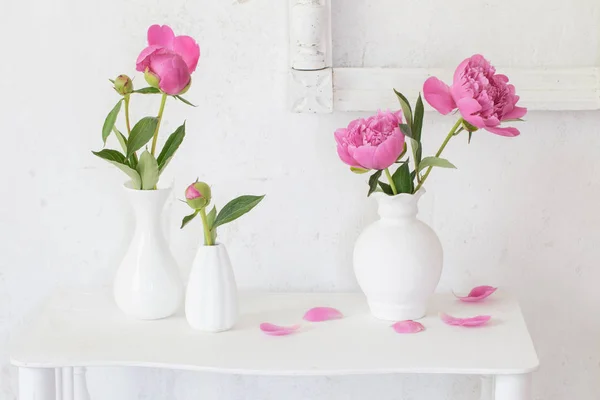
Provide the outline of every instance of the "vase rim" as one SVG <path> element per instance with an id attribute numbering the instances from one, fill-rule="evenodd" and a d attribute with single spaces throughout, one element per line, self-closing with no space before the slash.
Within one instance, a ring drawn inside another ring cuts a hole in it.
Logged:
<path id="1" fill-rule="evenodd" d="M 172 184 L 168 184 L 167 186 L 158 186 L 157 189 L 150 190 L 134 189 L 130 186 L 132 181 L 128 181 L 123 184 L 123 188 L 128 192 L 135 193 L 139 192 L 148 193 L 162 193 L 167 192 L 172 190 Z"/>
<path id="2" fill-rule="evenodd" d="M 425 188 L 421 187 L 418 191 L 412 194 L 406 193 L 402 193 L 392 196 L 388 195 L 383 192 L 377 192 L 373 193 L 373 197 L 378 201 L 388 199 L 386 200 L 402 202 L 406 200 L 411 201 L 419 200 L 426 192 Z"/>

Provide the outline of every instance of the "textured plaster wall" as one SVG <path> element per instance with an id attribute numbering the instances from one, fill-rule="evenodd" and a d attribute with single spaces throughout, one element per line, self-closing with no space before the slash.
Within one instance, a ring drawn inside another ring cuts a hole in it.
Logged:
<path id="1" fill-rule="evenodd" d="M 268 193 L 264 203 L 242 220 L 221 230 L 221 239 L 228 244 L 239 283 L 245 287 L 285 290 L 349 290 L 357 287 L 351 270 L 351 246 L 362 228 L 375 218 L 375 204 L 366 198 L 363 178 L 350 174 L 337 159 L 331 132 L 359 114 L 293 115 L 286 110 L 287 60 L 287 2 L 280 0 L 212 1 L 156 0 L 102 1 L 60 0 L 7 0 L 1 5 L 0 30 L 3 51 L 0 60 L 0 129 L 2 133 L 0 219 L 0 399 L 16 398 L 15 371 L 8 366 L 8 341 L 26 314 L 56 288 L 108 285 L 131 228 L 130 216 L 119 185 L 123 178 L 115 169 L 94 158 L 88 150 L 100 148 L 100 129 L 104 116 L 116 100 L 106 78 L 133 72 L 135 56 L 144 44 L 146 26 L 156 22 L 168 23 L 200 40 L 203 55 L 188 98 L 200 106 L 195 109 L 168 103 L 164 127 L 170 132 L 186 117 L 189 135 L 164 179 L 173 180 L 179 198 L 186 184 L 198 176 L 211 183 L 218 204 L 242 193 Z M 446 262 L 441 287 L 461 290 L 475 284 L 496 284 L 517 292 L 542 362 L 534 387 L 537 400 L 594 400 L 600 397 L 600 363 L 599 270 L 600 214 L 599 112 L 546 113 L 532 112 L 518 139 L 506 139 L 478 132 L 469 147 L 464 137 L 451 142 L 446 154 L 460 169 L 433 173 L 422 203 L 422 218 L 432 224 L 444 244 Z M 478 399 L 476 378 L 399 376 L 305 379 L 239 377 L 152 370 L 106 369 L 91 369 L 88 375 L 92 399 L 259 399 L 314 400 L 337 399 L 422 400 Z M 200 239 L 199 226 L 179 232 L 177 222 L 188 210 L 174 199 L 171 211 L 173 248 L 185 273 Z M 340 52 L 337 62 L 356 65 L 365 44 L 344 41 L 355 26 L 349 21 L 334 26 Z M 427 114 L 425 144 L 431 153 L 450 126 L 452 120 Z M 135 100 L 133 107 L 137 117 L 156 112 L 157 102 Z M 444 56 L 454 65 L 472 51 Z M 367 63 L 384 65 L 375 53 Z"/>

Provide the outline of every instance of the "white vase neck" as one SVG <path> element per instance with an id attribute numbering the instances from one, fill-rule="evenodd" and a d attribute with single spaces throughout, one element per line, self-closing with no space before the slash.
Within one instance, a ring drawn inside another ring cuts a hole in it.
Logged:
<path id="1" fill-rule="evenodd" d="M 154 222 L 159 223 L 162 215 L 165 204 L 171 192 L 171 188 L 152 190 L 136 190 L 125 187 L 126 194 L 132 207 L 138 224 L 150 223 L 151 224 Z"/>
<path id="2" fill-rule="evenodd" d="M 378 213 L 381 219 L 397 220 L 410 219 L 415 219 L 418 212 L 418 202 L 421 196 L 425 193 L 425 189 L 420 189 L 416 194 L 408 194 L 404 193 L 393 196 L 380 192 L 375 193 L 374 196 L 378 203 Z"/>

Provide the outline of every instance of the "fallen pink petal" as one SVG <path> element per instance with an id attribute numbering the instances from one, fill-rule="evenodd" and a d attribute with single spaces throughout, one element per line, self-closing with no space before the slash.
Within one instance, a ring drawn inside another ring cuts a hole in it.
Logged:
<path id="1" fill-rule="evenodd" d="M 473 317 L 465 318 L 458 318 L 444 313 L 440 313 L 440 317 L 445 324 L 456 326 L 473 327 L 477 326 L 481 326 L 487 323 L 492 317 L 488 315 L 482 315 Z"/>
<path id="2" fill-rule="evenodd" d="M 409 334 L 421 332 L 425 330 L 425 327 L 420 323 L 415 321 L 409 320 L 399 321 L 392 325 L 392 327 L 397 333 L 404 334 Z"/>
<path id="3" fill-rule="evenodd" d="M 316 307 L 307 311 L 304 316 L 303 319 L 307 321 L 314 322 L 321 322 L 331 320 L 339 319 L 343 318 L 343 314 L 338 310 L 334 308 L 328 307 Z"/>
<path id="4" fill-rule="evenodd" d="M 274 324 L 268 323 L 261 323 L 260 326 L 261 331 L 268 335 L 275 336 L 280 336 L 289 335 L 294 333 L 299 330 L 301 326 L 297 324 L 292 326 L 279 326 Z"/>
<path id="5" fill-rule="evenodd" d="M 460 301 L 467 302 L 477 302 L 482 300 L 488 297 L 494 293 L 497 289 L 496 287 L 488 286 L 480 286 L 473 288 L 467 296 L 459 296 L 454 294 Z"/>

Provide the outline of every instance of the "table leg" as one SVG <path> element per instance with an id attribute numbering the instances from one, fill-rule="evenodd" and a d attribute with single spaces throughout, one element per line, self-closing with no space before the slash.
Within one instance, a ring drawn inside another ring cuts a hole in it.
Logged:
<path id="1" fill-rule="evenodd" d="M 532 389 L 532 376 L 529 372 L 528 374 L 510 375 L 497 375 L 495 378 L 495 400 L 533 400 Z"/>
<path id="2" fill-rule="evenodd" d="M 481 376 L 481 400 L 494 400 L 494 378 L 493 376 L 485 375 L 486 376 Z"/>
<path id="3" fill-rule="evenodd" d="M 87 388 L 86 375 L 86 367 L 75 367 L 74 370 L 74 400 L 90 400 L 90 396 Z"/>
<path id="4" fill-rule="evenodd" d="M 51 368 L 34 368 L 20 367 L 18 376 L 19 384 L 19 400 L 56 400 L 55 370 Z"/>
<path id="5" fill-rule="evenodd" d="M 90 396 L 87 388 L 86 375 L 86 367 L 64 367 L 56 369 L 56 400 L 90 400 Z"/>

